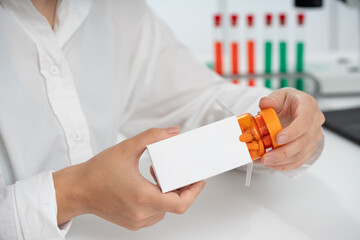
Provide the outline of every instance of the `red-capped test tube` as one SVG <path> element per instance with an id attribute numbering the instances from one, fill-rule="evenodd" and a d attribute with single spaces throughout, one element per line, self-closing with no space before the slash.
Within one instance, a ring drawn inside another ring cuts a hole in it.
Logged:
<path id="1" fill-rule="evenodd" d="M 287 37 L 286 18 L 286 14 L 283 13 L 279 15 L 279 24 L 280 22 L 279 29 L 279 40 L 280 40 L 279 44 L 280 64 L 280 73 L 284 73 L 283 74 L 287 73 Z M 281 88 L 289 86 L 288 85 L 288 80 L 286 77 L 282 77 L 280 81 L 280 86 Z"/>
<path id="2" fill-rule="evenodd" d="M 269 13 L 265 15 L 265 22 L 264 37 L 265 47 L 264 45 L 265 51 L 265 71 L 263 71 L 267 74 L 271 74 L 272 72 L 272 43 L 273 39 L 272 23 L 272 14 Z M 268 88 L 272 88 L 272 81 L 270 77 L 267 77 L 265 80 L 265 86 Z"/>
<path id="3" fill-rule="evenodd" d="M 247 58 L 248 74 L 255 74 L 255 41 L 254 22 L 255 20 L 253 15 L 251 14 L 247 15 Z M 248 81 L 248 85 L 251 86 L 255 86 L 255 80 L 252 78 L 251 77 Z"/>
<path id="4" fill-rule="evenodd" d="M 214 60 L 215 70 L 219 75 L 223 75 L 223 44 L 222 40 L 223 36 L 222 19 L 222 18 L 221 14 L 215 14 L 214 19 L 214 40 L 215 38 L 214 45 L 214 55 L 215 59 Z"/>
<path id="5" fill-rule="evenodd" d="M 296 72 L 301 74 L 304 70 L 304 59 L 305 39 L 305 35 L 304 20 L 305 16 L 302 12 L 297 15 L 297 22 L 296 41 Z M 297 79 L 296 77 L 295 85 L 296 89 L 304 91 L 305 89 L 305 82 L 303 78 L 299 77 Z"/>
<path id="6" fill-rule="evenodd" d="M 232 14 L 230 17 L 231 26 L 230 31 L 230 42 L 231 60 L 230 58 L 231 66 L 231 71 L 232 75 L 238 75 L 239 73 L 239 44 L 238 39 L 239 41 L 238 30 L 238 23 L 239 19 L 237 14 Z M 235 85 L 239 83 L 239 79 L 234 77 L 232 81 Z"/>

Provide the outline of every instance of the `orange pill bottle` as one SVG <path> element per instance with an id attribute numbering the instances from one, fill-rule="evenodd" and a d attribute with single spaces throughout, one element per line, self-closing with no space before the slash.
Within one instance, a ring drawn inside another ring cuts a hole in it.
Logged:
<path id="1" fill-rule="evenodd" d="M 266 150 L 276 148 L 280 146 L 276 142 L 276 136 L 282 129 L 280 121 L 276 113 L 273 108 L 268 108 L 261 111 L 254 117 L 249 113 L 243 114 L 237 117 L 238 122 L 241 128 L 242 134 L 239 138 L 241 142 L 245 142 L 250 153 L 252 160 L 260 159 L 266 152 Z"/>

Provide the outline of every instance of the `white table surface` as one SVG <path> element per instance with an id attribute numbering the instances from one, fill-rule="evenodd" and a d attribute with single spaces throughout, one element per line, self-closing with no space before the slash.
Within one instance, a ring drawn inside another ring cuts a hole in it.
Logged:
<path id="1" fill-rule="evenodd" d="M 172 240 L 197 239 L 216 240 L 223 239 L 227 240 L 236 239 L 347 239 L 345 240 L 360 239 L 360 146 L 353 143 L 325 129 L 325 146 L 323 154 L 313 167 L 300 177 L 292 179 L 278 173 L 268 174 L 254 174 L 250 188 L 244 186 L 245 174 L 238 171 L 230 171 L 207 180 L 207 185 L 191 208 L 183 215 L 168 214 L 164 220 L 154 226 L 133 232 L 91 215 L 86 215 L 76 218 L 68 235 L 67 239 L 71 240 L 114 239 L 167 239 Z M 141 163 L 142 169 L 148 169 L 148 163 Z"/>

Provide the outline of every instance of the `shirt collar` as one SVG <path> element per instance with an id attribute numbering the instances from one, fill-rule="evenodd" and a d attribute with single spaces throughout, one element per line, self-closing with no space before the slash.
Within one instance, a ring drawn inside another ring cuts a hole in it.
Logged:
<path id="1" fill-rule="evenodd" d="M 81 25 L 88 15 L 91 9 L 92 1 L 90 0 L 59 0 L 57 8 L 58 9 L 55 20 L 55 26 L 54 28 L 56 37 L 61 47 L 63 47 L 66 43 Z"/>
<path id="2" fill-rule="evenodd" d="M 92 0 L 58 0 L 55 20 L 54 31 L 52 30 L 45 17 L 38 12 L 33 5 L 30 0 L 0 0 L 0 1 L 3 6 L 16 20 L 25 30 L 36 43 L 40 42 L 42 36 L 48 36 L 50 32 L 54 32 L 56 39 L 60 46 L 62 48 L 68 41 L 81 25 L 90 12 Z"/>

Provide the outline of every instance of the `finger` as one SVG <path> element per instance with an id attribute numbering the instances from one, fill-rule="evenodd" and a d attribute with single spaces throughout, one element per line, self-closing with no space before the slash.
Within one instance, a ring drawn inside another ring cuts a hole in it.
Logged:
<path id="1" fill-rule="evenodd" d="M 191 185 L 188 189 L 183 190 L 180 194 L 180 195 L 176 192 L 169 192 L 164 194 L 158 195 L 154 195 L 152 199 L 152 201 L 154 205 L 158 205 L 158 208 L 162 209 L 162 210 L 174 213 L 180 214 L 184 213 L 205 186 L 205 182 L 204 181 L 200 181 Z"/>
<path id="2" fill-rule="evenodd" d="M 263 164 L 262 159 L 257 159 L 252 162 L 255 164 Z"/>
<path id="3" fill-rule="evenodd" d="M 150 166 L 150 172 L 153 178 L 158 185 L 158 181 L 152 166 Z"/>
<path id="4" fill-rule="evenodd" d="M 283 145 L 295 140 L 296 139 L 308 132 L 310 128 L 311 128 L 315 120 L 314 116 L 310 114 L 314 112 L 315 111 L 304 104 L 302 107 L 299 107 L 294 119 L 290 124 L 290 125 L 286 127 L 278 133 L 276 137 L 276 141 L 279 145 Z"/>
<path id="5" fill-rule="evenodd" d="M 192 204 L 205 186 L 207 184 L 203 181 L 200 181 L 185 188 L 181 190 L 180 197 L 185 203 L 185 208 L 183 212 L 180 212 L 180 214 L 186 211 Z"/>
<path id="6" fill-rule="evenodd" d="M 322 130 L 316 126 L 313 125 L 311 129 L 308 132 L 308 134 L 304 135 L 293 141 L 287 144 L 272 150 L 266 153 L 261 159 L 261 163 L 265 165 L 280 165 L 287 164 L 292 162 L 291 157 L 297 154 L 302 151 L 307 151 L 315 146 L 316 147 L 323 137 Z"/>
<path id="7" fill-rule="evenodd" d="M 305 152 L 300 152 L 294 156 L 292 158 L 290 163 L 281 165 L 267 166 L 267 167 L 280 171 L 285 171 L 292 170 L 298 168 L 308 161 L 315 152 L 317 148 L 318 147 L 314 147 L 310 150 Z"/>
<path id="8" fill-rule="evenodd" d="M 285 164 L 289 164 L 293 162 L 295 162 L 302 159 L 308 155 L 311 154 L 309 157 L 310 158 L 318 148 L 320 143 L 321 142 L 323 138 L 323 134 L 321 129 L 317 129 L 314 134 L 310 137 L 310 140 L 305 141 L 304 145 L 301 147 L 299 147 L 300 151 L 287 159 L 281 163 L 277 163 L 271 164 L 272 163 L 264 164 L 268 167 L 284 166 Z M 275 150 L 273 150 L 269 152 L 273 152 Z M 305 137 L 303 140 L 306 139 Z M 288 146 L 289 144 L 285 145 Z"/>
<path id="9" fill-rule="evenodd" d="M 286 101 L 285 102 L 287 95 L 287 91 L 289 91 L 289 89 L 285 88 L 283 89 L 277 90 L 273 92 L 268 96 L 261 98 L 259 104 L 260 109 L 273 108 L 277 114 L 278 113 L 282 110 L 282 109 Z"/>
<path id="10" fill-rule="evenodd" d="M 176 126 L 174 127 L 170 127 L 165 129 L 159 128 L 152 128 L 143 132 L 128 140 L 128 143 L 134 147 L 137 152 L 141 154 L 145 149 L 147 145 L 163 140 L 176 135 L 180 132 L 180 127 Z"/>
<path id="11" fill-rule="evenodd" d="M 178 194 L 180 197 L 181 192 L 182 192 L 187 189 L 191 186 L 191 184 L 186 186 L 185 186 L 177 189 L 171 192 L 174 192 Z"/>
<path id="12" fill-rule="evenodd" d="M 295 119 L 291 122 L 289 126 L 285 128 L 276 135 L 276 141 L 279 145 L 283 145 L 296 139 L 308 132 L 312 129 L 316 128 L 320 130 L 321 126 L 324 122 L 325 118 L 322 112 L 318 109 L 317 105 L 306 104 L 302 104 L 297 110 L 295 114 Z"/>
<path id="13" fill-rule="evenodd" d="M 285 145 L 279 147 L 268 152 L 261 158 L 261 162 L 265 165 L 281 165 L 286 164 L 291 162 L 291 157 L 304 150 L 310 144 L 306 135 L 304 135 L 299 138 Z"/>

